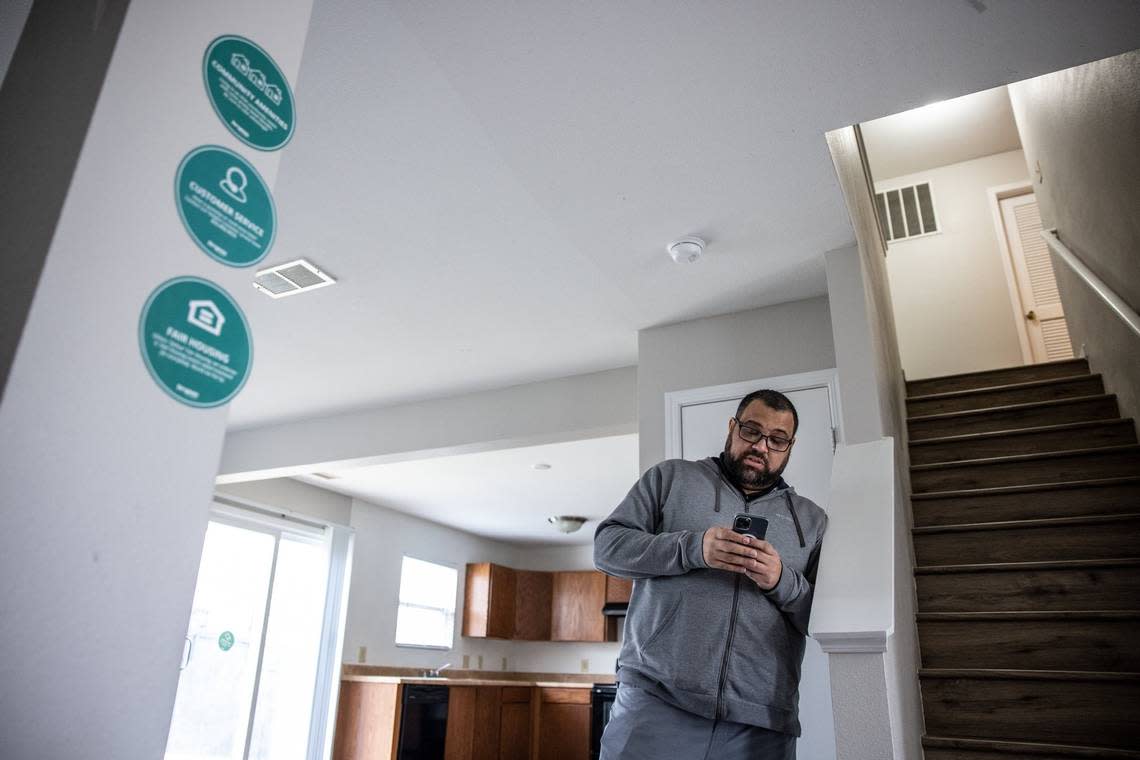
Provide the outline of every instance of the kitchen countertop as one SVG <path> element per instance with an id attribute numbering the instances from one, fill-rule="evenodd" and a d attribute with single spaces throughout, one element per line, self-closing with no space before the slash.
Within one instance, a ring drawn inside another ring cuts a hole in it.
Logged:
<path id="1" fill-rule="evenodd" d="M 594 684 L 581 682 L 505 680 L 499 679 L 393 676 L 371 675 L 343 675 L 341 681 L 399 684 L 421 684 L 465 686 L 502 686 L 556 688 L 578 688 L 591 689 Z"/>

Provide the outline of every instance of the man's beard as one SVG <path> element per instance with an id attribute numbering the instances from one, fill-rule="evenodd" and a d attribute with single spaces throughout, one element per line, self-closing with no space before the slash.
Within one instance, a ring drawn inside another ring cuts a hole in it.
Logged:
<path id="1" fill-rule="evenodd" d="M 738 459 L 731 454 L 732 432 L 726 440 L 722 458 L 726 468 L 736 484 L 746 491 L 758 491 L 767 489 L 779 480 L 790 459 L 785 459 L 778 470 L 772 471 L 769 462 L 770 455 L 754 455 L 758 458 L 763 458 L 764 464 L 762 469 L 747 465 L 744 460 L 752 454 L 746 450 Z"/>

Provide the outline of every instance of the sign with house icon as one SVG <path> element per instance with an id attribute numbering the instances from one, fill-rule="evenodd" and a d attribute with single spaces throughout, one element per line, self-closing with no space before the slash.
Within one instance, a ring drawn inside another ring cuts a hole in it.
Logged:
<path id="1" fill-rule="evenodd" d="M 203 59 L 203 77 L 207 95 L 216 113 L 230 132 L 244 143 L 259 150 L 270 151 L 283 147 L 293 135 L 295 116 L 293 95 L 283 73 L 269 54 L 249 39 L 235 35 L 225 35 L 216 39 L 208 46 Z"/>
<path id="2" fill-rule="evenodd" d="M 252 364 L 252 345 L 249 326 L 240 308 L 225 290 L 206 280 L 194 277 L 178 277 L 163 283 L 151 294 L 142 311 L 139 326 L 140 349 L 144 363 L 158 386 L 171 397 L 186 405 L 197 407 L 213 407 L 226 403 L 239 392 L 247 380 Z"/>

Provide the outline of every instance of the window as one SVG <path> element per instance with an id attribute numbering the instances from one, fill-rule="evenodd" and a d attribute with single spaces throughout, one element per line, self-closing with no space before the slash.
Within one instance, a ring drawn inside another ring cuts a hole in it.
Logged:
<path id="1" fill-rule="evenodd" d="M 887 241 L 892 241 L 932 234 L 939 230 L 935 212 L 930 183 L 921 183 L 916 185 L 890 189 L 875 194 L 875 204 L 881 226 Z"/>
<path id="2" fill-rule="evenodd" d="M 453 643 L 458 574 L 454 568 L 404 556 L 402 564 L 396 632 L 396 645 L 448 649 L 452 647 Z"/>

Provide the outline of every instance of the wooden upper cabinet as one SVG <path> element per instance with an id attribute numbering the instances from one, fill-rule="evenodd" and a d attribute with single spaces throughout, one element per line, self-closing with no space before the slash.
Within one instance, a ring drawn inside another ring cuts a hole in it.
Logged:
<path id="1" fill-rule="evenodd" d="M 462 636 L 510 639 L 514 634 L 516 618 L 516 573 L 512 569 L 490 563 L 473 563 L 466 566 L 465 594 Z"/>
<path id="2" fill-rule="evenodd" d="M 551 640 L 551 627 L 553 580 L 553 573 L 533 571 L 515 571 L 516 581 L 515 616 L 513 638 L 518 640 L 547 641 Z"/>
<path id="3" fill-rule="evenodd" d="M 631 597 L 633 580 L 620 578 L 606 575 L 606 586 L 605 601 L 607 604 L 616 603 L 628 603 Z"/>
<path id="4" fill-rule="evenodd" d="M 601 642 L 606 640 L 606 625 L 602 610 L 606 597 L 606 575 L 596 571 L 574 571 L 570 572 L 554 572 L 553 579 L 551 641 L 584 641 Z"/>

